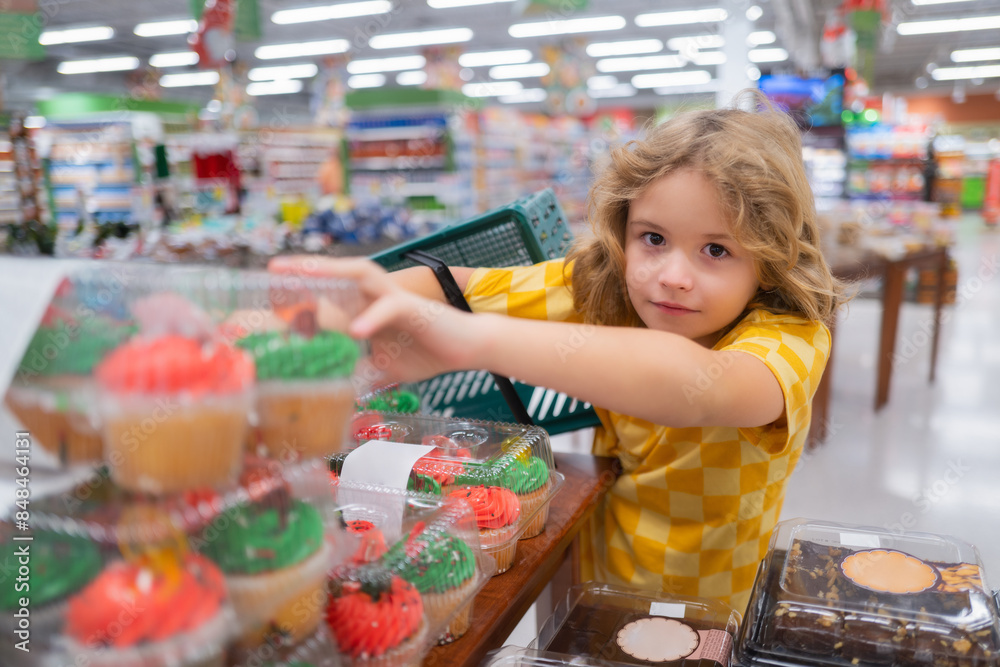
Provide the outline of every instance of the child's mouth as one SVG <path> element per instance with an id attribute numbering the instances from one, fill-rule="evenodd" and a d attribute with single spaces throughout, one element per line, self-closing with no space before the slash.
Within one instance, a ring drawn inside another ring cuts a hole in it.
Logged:
<path id="1" fill-rule="evenodd" d="M 668 302 L 652 302 L 660 311 L 670 315 L 675 315 L 677 316 L 694 314 L 698 311 L 676 304 Z"/>

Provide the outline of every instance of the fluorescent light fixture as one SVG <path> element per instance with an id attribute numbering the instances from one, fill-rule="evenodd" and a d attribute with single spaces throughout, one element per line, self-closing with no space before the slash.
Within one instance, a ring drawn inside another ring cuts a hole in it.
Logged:
<path id="1" fill-rule="evenodd" d="M 262 60 L 341 53 L 346 52 L 351 44 L 345 39 L 330 40 L 314 41 L 285 44 L 277 44 L 258 47 L 255 51 L 255 57 Z"/>
<path id="2" fill-rule="evenodd" d="M 620 84 L 619 80 L 615 76 L 609 75 L 605 75 L 601 76 L 592 76 L 587 81 L 588 90 L 604 90 L 612 88 Z"/>
<path id="3" fill-rule="evenodd" d="M 162 87 L 169 88 L 178 87 L 209 86 L 217 84 L 220 78 L 218 72 L 214 71 L 205 71 L 189 73 L 167 74 L 160 77 L 159 83 Z"/>
<path id="4" fill-rule="evenodd" d="M 528 63 L 533 57 L 531 51 L 526 49 L 514 49 L 512 50 L 505 50 L 481 52 L 472 52 L 463 54 L 459 56 L 459 64 L 463 67 L 492 66 L 498 65 Z"/>
<path id="5" fill-rule="evenodd" d="M 133 56 L 114 57 L 95 59 L 67 61 L 62 62 L 57 66 L 57 71 L 62 74 L 76 74 L 102 72 L 136 70 L 140 65 L 139 59 Z"/>
<path id="6" fill-rule="evenodd" d="M 689 71 L 667 73 L 665 72 L 635 75 L 630 82 L 635 88 L 661 88 L 679 86 L 705 84 L 712 80 L 711 74 L 705 70 L 693 70 Z"/>
<path id="7" fill-rule="evenodd" d="M 372 73 L 370 74 L 360 74 L 349 77 L 347 84 L 351 89 L 372 88 L 376 88 L 385 85 L 386 81 L 385 75 L 380 73 Z"/>
<path id="8" fill-rule="evenodd" d="M 954 62 L 970 62 L 994 60 L 1000 60 L 1000 47 L 990 47 L 992 48 L 966 49 L 956 50 L 951 53 L 951 60 Z"/>
<path id="9" fill-rule="evenodd" d="M 419 70 L 410 71 L 400 72 L 396 77 L 396 82 L 398 85 L 405 86 L 421 85 L 425 83 L 427 79 L 427 75 L 425 71 Z"/>
<path id="10" fill-rule="evenodd" d="M 643 39 L 641 40 L 629 40 L 613 42 L 601 42 L 589 44 L 586 48 L 586 52 L 589 56 L 597 58 L 659 52 L 663 49 L 663 42 L 658 39 Z"/>
<path id="11" fill-rule="evenodd" d="M 701 51 L 690 54 L 691 62 L 699 66 L 718 65 L 726 62 L 726 56 L 724 52 L 718 51 L 699 52 Z"/>
<path id="12" fill-rule="evenodd" d="M 426 64 L 426 60 L 424 56 L 417 55 L 375 59 L 356 60 L 347 64 L 347 71 L 352 74 L 362 74 L 410 70 L 420 69 Z"/>
<path id="13" fill-rule="evenodd" d="M 724 21 L 728 16 L 727 10 L 720 8 L 707 9 L 640 14 L 635 17 L 635 24 L 640 27 L 649 27 L 692 24 Z"/>
<path id="14" fill-rule="evenodd" d="M 597 17 L 556 20 L 514 24 L 509 27 L 508 32 L 510 36 L 517 38 L 546 36 L 616 30 L 624 28 L 627 21 L 621 16 L 603 16 Z"/>
<path id="15" fill-rule="evenodd" d="M 482 82 L 470 83 L 463 85 L 462 90 L 463 94 L 470 97 L 485 97 L 513 95 L 518 93 L 523 90 L 523 86 L 520 82 L 514 81 L 506 81 L 502 82 Z"/>
<path id="16" fill-rule="evenodd" d="M 437 9 L 442 9 L 493 4 L 514 2 L 516 0 L 428 0 L 427 3 L 429 7 Z"/>
<path id="17" fill-rule="evenodd" d="M 748 7 L 745 13 L 746 18 L 751 21 L 755 21 L 763 16 L 763 10 L 759 5 L 755 5 Z"/>
<path id="18" fill-rule="evenodd" d="M 392 3 L 388 0 L 367 0 L 359 2 L 352 2 L 333 5 L 275 11 L 270 18 L 273 23 L 283 25 L 323 21 L 372 15 L 383 14 L 392 11 Z"/>
<path id="19" fill-rule="evenodd" d="M 181 20 L 173 20 L 141 23 L 136 25 L 133 31 L 137 36 L 146 37 L 154 37 L 187 34 L 197 31 L 198 21 L 191 19 L 183 19 Z"/>
<path id="20" fill-rule="evenodd" d="M 900 23 L 896 28 L 899 35 L 912 35 L 995 29 L 1000 28 L 1000 15 L 985 16 L 964 18 L 909 22 Z"/>
<path id="21" fill-rule="evenodd" d="M 543 101 L 547 98 L 548 94 L 546 90 L 541 88 L 525 89 L 512 95 L 506 95 L 498 97 L 499 102 L 507 104 L 530 103 Z"/>
<path id="22" fill-rule="evenodd" d="M 757 46 L 771 44 L 776 41 L 776 36 L 774 32 L 770 31 L 757 31 L 750 33 L 747 39 L 747 44 L 750 46 Z"/>
<path id="23" fill-rule="evenodd" d="M 470 28 L 453 28 L 401 33 L 378 35 L 369 38 L 369 46 L 375 49 L 384 49 L 466 42 L 471 40 L 474 34 Z"/>
<path id="24" fill-rule="evenodd" d="M 622 83 L 610 88 L 588 88 L 588 94 L 594 99 L 605 98 L 630 97 L 637 95 L 637 89 L 629 83 Z"/>
<path id="25" fill-rule="evenodd" d="M 297 79 L 290 79 L 286 80 L 281 80 L 251 83 L 247 85 L 246 90 L 247 94 L 251 96 L 273 95 L 286 94 L 294 94 L 300 92 L 303 87 L 302 81 Z"/>
<path id="26" fill-rule="evenodd" d="M 596 70 L 602 73 L 679 68 L 687 64 L 687 60 L 680 55 L 671 54 L 667 55 L 645 56 L 600 59 L 596 63 Z"/>
<path id="27" fill-rule="evenodd" d="M 97 27 L 76 28 L 57 30 L 45 30 L 39 37 L 39 44 L 46 46 L 52 45 L 109 40 L 115 36 L 115 30 L 109 26 L 95 26 Z"/>
<path id="28" fill-rule="evenodd" d="M 751 49 L 748 53 L 748 59 L 754 63 L 779 62 L 787 60 L 789 56 L 787 51 L 782 48 L 764 48 L 760 49 Z"/>
<path id="29" fill-rule="evenodd" d="M 681 51 L 693 48 L 701 49 L 720 48 L 725 45 L 725 40 L 723 36 L 707 34 L 705 35 L 699 35 L 679 37 L 672 38 L 667 41 L 667 47 L 672 50 Z"/>
<path id="30" fill-rule="evenodd" d="M 527 63 L 529 64 L 506 65 L 492 67 L 489 71 L 490 78 L 497 79 L 510 79 L 540 77 L 546 76 L 550 71 L 549 65 L 545 63 Z"/>
<path id="31" fill-rule="evenodd" d="M 932 78 L 939 81 L 946 80 L 951 80 L 985 78 L 1000 77 L 1000 65 L 984 65 L 980 66 L 960 67 L 940 67 L 935 69 L 931 74 Z"/>
<path id="32" fill-rule="evenodd" d="M 149 61 L 150 66 L 159 68 L 188 66 L 197 64 L 199 60 L 198 54 L 192 51 L 179 52 L 161 53 L 150 56 Z"/>
<path id="33" fill-rule="evenodd" d="M 254 81 L 263 81 L 293 79 L 308 78 L 315 76 L 318 72 L 318 66 L 312 63 L 305 63 L 295 65 L 268 67 L 260 67 L 251 69 L 248 73 L 249 80 Z"/>

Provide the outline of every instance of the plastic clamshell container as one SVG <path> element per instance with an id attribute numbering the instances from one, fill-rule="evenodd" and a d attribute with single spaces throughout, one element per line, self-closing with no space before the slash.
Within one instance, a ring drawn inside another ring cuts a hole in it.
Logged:
<path id="1" fill-rule="evenodd" d="M 565 666 L 582 667 L 607 667 L 614 664 L 607 661 L 578 656 L 547 652 L 513 646 L 507 646 L 487 653 L 479 667 L 561 667 Z"/>
<path id="2" fill-rule="evenodd" d="M 582 656 L 616 665 L 646 665 L 652 663 L 670 665 L 730 666 L 739 617 L 731 608 L 715 600 L 658 594 L 640 590 L 592 582 L 572 586 L 540 629 L 538 638 L 529 646 L 555 655 Z"/>
<path id="3" fill-rule="evenodd" d="M 473 506 L 479 524 L 481 548 L 497 560 L 497 574 L 504 572 L 514 563 L 517 540 L 536 536 L 544 530 L 550 502 L 565 480 L 555 469 L 549 435 L 540 427 L 412 414 L 365 412 L 355 415 L 351 431 L 354 444 L 359 445 L 372 440 L 383 440 L 407 444 L 435 446 L 434 450 L 419 459 L 412 469 L 419 482 L 443 494 L 462 497 Z"/>
<path id="4" fill-rule="evenodd" d="M 894 534 L 879 528 L 797 519 L 779 523 L 773 531 L 768 553 L 760 565 L 737 647 L 737 657 L 741 665 L 808 666 L 864 665 L 981 667 L 1000 665 L 1000 621 L 995 600 L 990 593 L 976 548 L 964 542 L 945 536 L 922 533 Z"/>
<path id="5" fill-rule="evenodd" d="M 447 644 L 462 636 L 470 627 L 474 598 L 496 570 L 495 560 L 479 548 L 479 533 L 470 506 L 454 499 L 363 484 L 342 483 L 334 479 L 332 486 L 335 507 L 328 520 L 346 528 L 348 557 L 331 571 L 331 596 L 327 611 L 327 622 L 345 664 L 411 664 L 435 644 Z M 386 627 L 389 619 L 398 619 L 400 624 L 391 626 L 401 634 L 374 635 L 369 631 L 372 623 Z M 364 618 L 368 631 L 346 620 Z"/>

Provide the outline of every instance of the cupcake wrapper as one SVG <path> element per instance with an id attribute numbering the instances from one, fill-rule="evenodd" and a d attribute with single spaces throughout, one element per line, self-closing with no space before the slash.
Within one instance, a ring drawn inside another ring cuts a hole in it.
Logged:
<path id="1" fill-rule="evenodd" d="M 345 655 L 341 655 L 341 667 L 419 667 L 427 644 L 428 623 L 422 619 L 419 628 L 411 637 L 396 647 L 380 656 L 374 657 L 358 657 L 354 658 Z"/>
<path id="2" fill-rule="evenodd" d="M 541 534 L 544 530 L 548 515 L 548 505 L 547 498 L 551 484 L 551 480 L 539 489 L 531 493 L 518 496 L 521 506 L 521 517 L 531 517 L 519 539 L 528 539 Z"/>
<path id="3" fill-rule="evenodd" d="M 99 429 L 95 427 L 81 402 L 74 399 L 73 393 L 78 389 L 46 389 L 42 387 L 10 387 L 6 401 L 12 412 L 32 435 L 34 442 L 55 456 L 65 465 L 99 462 L 103 454 L 103 441 Z M 81 380 L 81 387 L 86 386 L 86 380 Z"/>
<path id="4" fill-rule="evenodd" d="M 500 574 L 506 571 L 512 566 L 516 552 L 517 541 L 516 537 L 520 526 L 516 522 L 515 524 L 496 529 L 480 529 L 480 540 L 482 551 L 496 559 L 497 567 L 495 574 Z"/>
<path id="5" fill-rule="evenodd" d="M 287 383 L 276 381 L 262 382 L 258 388 L 256 406 L 258 422 L 254 435 L 271 456 L 283 460 L 321 457 L 345 450 L 348 423 L 354 411 L 355 392 L 349 380 L 313 381 L 302 381 Z"/>
<path id="6" fill-rule="evenodd" d="M 431 630 L 440 632 L 437 641 L 439 645 L 447 644 L 462 636 L 468 629 L 471 618 L 472 598 L 476 592 L 477 580 L 475 576 L 460 586 L 445 592 L 422 594 L 424 608 Z"/>
<path id="7" fill-rule="evenodd" d="M 326 603 L 325 584 L 333 550 L 325 541 L 320 550 L 296 565 L 276 571 L 253 575 L 226 575 L 227 588 L 238 618 L 242 644 L 249 646 L 261 645 L 267 638 L 267 632 L 278 631 L 291 643 L 299 642 L 315 632 L 322 619 Z"/>

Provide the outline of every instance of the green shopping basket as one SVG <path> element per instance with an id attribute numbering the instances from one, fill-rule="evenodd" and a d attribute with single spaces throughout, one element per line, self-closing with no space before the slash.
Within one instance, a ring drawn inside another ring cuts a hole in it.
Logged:
<path id="1" fill-rule="evenodd" d="M 573 240 L 569 224 L 551 189 L 546 189 L 472 219 L 449 226 L 425 237 L 415 239 L 373 255 L 372 259 L 390 271 L 428 263 L 419 257 L 441 260 L 444 265 L 478 267 L 528 266 L 546 260 L 565 256 Z M 512 392 L 504 389 L 504 377 L 498 382 L 489 372 L 480 370 L 444 374 L 418 384 L 415 389 L 420 398 L 422 412 L 453 417 L 482 419 L 501 422 L 526 421 L 525 415 L 552 435 L 597 425 L 599 421 L 591 406 L 563 393 L 514 381 Z M 453 303 L 464 298 L 450 294 L 441 273 L 435 272 Z"/>

